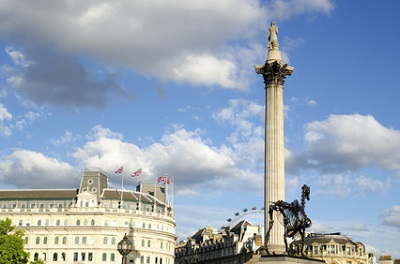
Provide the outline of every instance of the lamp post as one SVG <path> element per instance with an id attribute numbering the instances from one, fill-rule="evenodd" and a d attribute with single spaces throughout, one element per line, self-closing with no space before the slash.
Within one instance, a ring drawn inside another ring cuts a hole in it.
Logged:
<path id="1" fill-rule="evenodd" d="M 126 257 L 132 250 L 132 245 L 128 238 L 126 232 L 122 240 L 118 243 L 117 248 L 119 252 L 122 256 L 122 264 L 126 264 Z"/>

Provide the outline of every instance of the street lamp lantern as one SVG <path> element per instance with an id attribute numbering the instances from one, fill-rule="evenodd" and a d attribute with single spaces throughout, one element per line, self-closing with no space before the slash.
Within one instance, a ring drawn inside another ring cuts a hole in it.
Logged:
<path id="1" fill-rule="evenodd" d="M 126 233 L 125 234 L 122 240 L 118 243 L 117 248 L 119 252 L 122 256 L 122 264 L 126 264 L 126 256 L 131 252 L 133 248 L 132 244 L 129 240 Z"/>

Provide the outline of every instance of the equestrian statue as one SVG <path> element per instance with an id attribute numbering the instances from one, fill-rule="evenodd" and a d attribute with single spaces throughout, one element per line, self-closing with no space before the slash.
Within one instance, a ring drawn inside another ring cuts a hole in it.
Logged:
<path id="1" fill-rule="evenodd" d="M 301 203 L 299 203 L 297 199 L 290 203 L 280 200 L 272 203 L 269 207 L 269 228 L 266 235 L 266 246 L 267 254 L 270 255 L 268 248 L 268 241 L 270 237 L 270 232 L 274 224 L 273 215 L 274 212 L 280 213 L 283 219 L 284 231 L 284 239 L 286 251 L 287 255 L 293 255 L 298 252 L 296 252 L 288 246 L 287 239 L 288 237 L 293 239 L 299 234 L 301 241 L 299 252 L 302 256 L 305 256 L 304 252 L 305 238 L 305 229 L 310 227 L 312 225 L 312 221 L 308 217 L 305 212 L 305 206 L 306 200 L 310 201 L 310 187 L 305 184 L 302 187 Z"/>

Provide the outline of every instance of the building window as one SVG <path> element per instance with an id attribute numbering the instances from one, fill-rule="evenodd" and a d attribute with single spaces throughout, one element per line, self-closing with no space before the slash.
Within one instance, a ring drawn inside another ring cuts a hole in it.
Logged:
<path id="1" fill-rule="evenodd" d="M 140 259 L 140 263 L 143 264 L 144 264 L 144 256 L 141 256 Z"/>
<path id="2" fill-rule="evenodd" d="M 21 208 L 25 208 L 26 206 L 27 205 L 23 204 L 22 203 Z"/>
<path id="3" fill-rule="evenodd" d="M 66 244 L 67 242 L 67 238 L 65 237 L 63 237 L 62 242 L 62 244 Z"/>
<path id="4" fill-rule="evenodd" d="M 114 236 L 111 240 L 111 244 L 114 245 L 116 244 L 116 239 Z"/>
<path id="5" fill-rule="evenodd" d="M 104 226 L 108 226 L 108 221 L 107 219 L 104 223 Z"/>
<path id="6" fill-rule="evenodd" d="M 55 242 L 53 243 L 58 244 L 59 244 L 59 237 L 57 235 L 55 238 Z"/>
<path id="7" fill-rule="evenodd" d="M 51 208 L 55 207 L 54 206 L 54 203 L 50 203 L 49 206 Z"/>
<path id="8" fill-rule="evenodd" d="M 60 226 L 60 220 L 57 220 L 56 222 L 56 226 Z"/>
<path id="9" fill-rule="evenodd" d="M 147 264 L 151 263 L 150 262 L 150 256 L 147 256 L 146 261 Z"/>
<path id="10" fill-rule="evenodd" d="M 78 254 L 76 251 L 73 256 L 73 261 L 78 261 Z"/>
<path id="11" fill-rule="evenodd" d="M 47 257 L 46 253 L 42 253 L 42 260 L 45 261 L 47 260 L 47 258 L 46 255 Z"/>
<path id="12" fill-rule="evenodd" d="M 68 220 L 64 220 L 64 226 L 68 226 Z"/>
<path id="13" fill-rule="evenodd" d="M 23 220 L 19 220 L 19 224 L 17 225 L 22 226 L 23 224 Z"/>
<path id="14" fill-rule="evenodd" d="M 37 221 L 37 226 L 41 226 L 42 221 L 40 220 Z"/>
<path id="15" fill-rule="evenodd" d="M 145 245 L 145 241 L 146 240 L 142 239 L 141 246 L 144 247 Z"/>
<path id="16" fill-rule="evenodd" d="M 103 239 L 103 244 L 106 245 L 107 245 L 108 241 L 108 239 L 109 238 L 105 237 Z"/>
<path id="17" fill-rule="evenodd" d="M 76 222 L 76 226 L 80 226 L 80 221 L 79 218 Z"/>
<path id="18" fill-rule="evenodd" d="M 58 255 L 59 254 L 55 253 L 53 255 L 53 261 L 57 261 L 58 259 Z"/>
<path id="19" fill-rule="evenodd" d="M 37 261 L 39 257 L 39 255 L 40 254 L 36 253 L 34 255 L 34 261 Z"/>
<path id="20" fill-rule="evenodd" d="M 84 226 L 87 226 L 88 224 L 88 220 L 86 218 L 84 221 Z"/>
<path id="21" fill-rule="evenodd" d="M 94 244 L 94 240 L 93 236 L 89 236 L 88 240 L 88 244 L 93 245 Z"/>
<path id="22" fill-rule="evenodd" d="M 40 244 L 40 237 L 36 237 L 36 244 Z"/>
<path id="23" fill-rule="evenodd" d="M 97 188 L 92 188 L 92 192 L 95 193 L 97 192 Z"/>
<path id="24" fill-rule="evenodd" d="M 47 244 L 47 238 L 46 235 L 43 239 L 43 244 Z"/>
<path id="25" fill-rule="evenodd" d="M 147 247 L 151 247 L 151 241 L 149 239 L 147 242 Z"/>
<path id="26" fill-rule="evenodd" d="M 313 249 L 314 250 L 313 253 L 314 255 L 318 255 L 319 252 L 318 247 L 319 246 L 314 246 Z"/>
<path id="27" fill-rule="evenodd" d="M 79 244 L 79 237 L 75 237 L 75 241 L 74 242 L 75 244 Z"/>
<path id="28" fill-rule="evenodd" d="M 94 253 L 90 252 L 88 254 L 88 261 L 92 261 L 93 259 L 93 254 Z"/>
<path id="29" fill-rule="evenodd" d="M 35 206 L 35 204 L 33 203 L 29 205 L 31 206 L 29 207 L 34 208 Z"/>
<path id="30" fill-rule="evenodd" d="M 148 229 L 151 229 L 151 223 L 148 224 Z"/>
<path id="31" fill-rule="evenodd" d="M 112 253 L 110 255 L 110 261 L 113 262 L 115 261 L 115 255 L 116 254 Z"/>
<path id="32" fill-rule="evenodd" d="M 81 255 L 81 261 L 85 261 L 86 259 L 86 253 L 82 252 Z"/>
<path id="33" fill-rule="evenodd" d="M 142 227 L 144 230 L 145 226 L 145 223 L 142 223 Z"/>
<path id="34" fill-rule="evenodd" d="M 91 179 L 90 179 L 86 182 L 90 185 L 94 184 L 93 183 L 93 180 Z"/>
<path id="35" fill-rule="evenodd" d="M 61 260 L 64 261 L 66 260 L 66 254 L 65 253 L 61 253 Z"/>
<path id="36" fill-rule="evenodd" d="M 125 221 L 124 224 L 125 227 L 129 226 L 128 225 L 128 221 Z"/>
<path id="37" fill-rule="evenodd" d="M 43 204 L 42 202 L 40 205 L 40 208 L 44 208 L 45 206 L 44 202 Z"/>
<path id="38" fill-rule="evenodd" d="M 107 255 L 108 254 L 104 253 L 102 255 L 102 260 L 103 262 L 107 261 Z"/>
<path id="39" fill-rule="evenodd" d="M 82 238 L 82 244 L 86 244 L 87 240 L 87 237 L 85 236 L 83 237 Z"/>
<path id="40" fill-rule="evenodd" d="M 27 220 L 26 222 L 26 226 L 30 226 L 30 220 Z"/>
<path id="41" fill-rule="evenodd" d="M 15 208 L 16 206 L 16 204 L 14 202 L 12 205 L 12 208 Z"/>
<path id="42" fill-rule="evenodd" d="M 58 206 L 58 208 L 63 208 L 63 204 L 61 203 L 59 203 Z"/>
<path id="43" fill-rule="evenodd" d="M 3 204 L 2 207 L 3 209 L 7 209 L 7 204 Z"/>
<path id="44" fill-rule="evenodd" d="M 29 242 L 29 237 L 25 237 L 25 244 L 28 244 Z"/>
<path id="45" fill-rule="evenodd" d="M 93 218 L 91 221 L 91 226 L 94 226 L 95 224 L 95 220 Z"/>

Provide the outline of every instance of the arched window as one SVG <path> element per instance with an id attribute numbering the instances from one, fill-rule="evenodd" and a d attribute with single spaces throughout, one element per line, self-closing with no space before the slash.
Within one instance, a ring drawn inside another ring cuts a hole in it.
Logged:
<path id="1" fill-rule="evenodd" d="M 114 237 L 112 237 L 111 242 L 112 245 L 115 245 L 116 243 L 116 238 Z"/>
<path id="2" fill-rule="evenodd" d="M 127 228 L 128 224 L 128 221 L 125 221 L 124 223 L 124 227 L 125 225 Z"/>
<path id="3" fill-rule="evenodd" d="M 95 220 L 93 218 L 91 221 L 91 226 L 94 226 L 95 224 Z"/>
<path id="4" fill-rule="evenodd" d="M 105 237 L 103 239 L 103 243 L 105 246 L 108 242 L 108 239 L 109 238 Z"/>
<path id="5" fill-rule="evenodd" d="M 144 230 L 145 226 L 145 223 L 142 223 L 142 227 Z"/>
<path id="6" fill-rule="evenodd" d="M 146 240 L 142 239 L 141 246 L 144 247 L 145 245 L 145 241 Z"/>
<path id="7" fill-rule="evenodd" d="M 80 221 L 79 218 L 76 222 L 76 226 L 80 226 Z"/>
<path id="8" fill-rule="evenodd" d="M 46 235 L 43 239 L 43 244 L 47 244 L 47 238 Z"/>
<path id="9" fill-rule="evenodd" d="M 147 245 L 147 247 L 151 247 L 151 242 L 152 241 L 148 240 Z"/>
<path id="10" fill-rule="evenodd" d="M 34 261 L 37 261 L 39 257 L 39 254 L 36 252 L 34 255 Z"/>
<path id="11" fill-rule="evenodd" d="M 151 229 L 151 223 L 148 224 L 148 229 Z"/>
<path id="12" fill-rule="evenodd" d="M 66 254 L 65 253 L 61 253 L 61 260 L 64 261 L 66 260 Z"/>
<path id="13" fill-rule="evenodd" d="M 59 254 L 55 253 L 53 255 L 53 261 L 57 261 L 58 259 L 58 255 Z"/>
<path id="14" fill-rule="evenodd" d="M 40 220 L 37 221 L 37 226 L 41 226 L 42 221 Z"/>
<path id="15" fill-rule="evenodd" d="M 45 261 L 46 261 L 46 253 L 42 253 L 42 260 Z"/>
<path id="16" fill-rule="evenodd" d="M 40 236 L 36 237 L 36 244 L 40 244 L 40 237 L 38 237 Z"/>
<path id="17" fill-rule="evenodd" d="M 102 260 L 103 262 L 107 261 L 107 255 L 108 254 L 104 253 L 102 255 Z"/>
<path id="18" fill-rule="evenodd" d="M 27 220 L 26 222 L 26 226 L 30 226 L 30 220 Z"/>
<path id="19" fill-rule="evenodd" d="M 108 226 L 108 221 L 107 219 L 104 223 L 104 226 Z"/>
<path id="20" fill-rule="evenodd" d="M 56 226 L 60 226 L 60 220 L 57 220 L 56 222 Z"/>
<path id="21" fill-rule="evenodd" d="M 58 244 L 59 244 L 59 237 L 57 235 L 55 238 L 55 242 L 53 243 Z"/>
<path id="22" fill-rule="evenodd" d="M 25 244 L 28 244 L 29 240 L 29 237 L 25 237 Z"/>
<path id="23" fill-rule="evenodd" d="M 75 244 L 79 244 L 79 237 L 75 237 L 75 242 L 74 240 Z"/>
<path id="24" fill-rule="evenodd" d="M 22 226 L 23 224 L 23 220 L 19 220 L 19 224 L 17 225 Z"/>
<path id="25" fill-rule="evenodd" d="M 68 226 L 68 220 L 64 220 L 64 226 Z"/>
<path id="26" fill-rule="evenodd" d="M 110 261 L 113 262 L 115 261 L 115 255 L 116 254 L 112 253 L 110 255 Z"/>
<path id="27" fill-rule="evenodd" d="M 49 224 L 49 220 L 47 218 L 45 221 L 45 226 L 48 226 Z"/>
<path id="28" fill-rule="evenodd" d="M 86 218 L 84 221 L 84 226 L 87 226 L 88 224 L 88 220 Z"/>
<path id="29" fill-rule="evenodd" d="M 62 239 L 62 244 L 66 244 L 67 243 L 67 239 L 68 238 L 64 237 Z"/>

